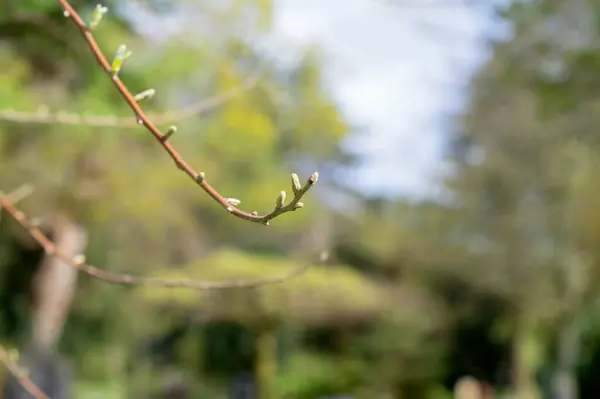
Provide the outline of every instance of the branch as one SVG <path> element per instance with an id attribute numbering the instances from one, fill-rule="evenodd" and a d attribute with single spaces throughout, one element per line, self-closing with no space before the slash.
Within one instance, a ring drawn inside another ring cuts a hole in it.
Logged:
<path id="1" fill-rule="evenodd" d="M 67 0 L 56 0 L 63 9 L 65 17 L 70 18 L 80 31 L 101 68 L 106 72 L 115 86 L 134 113 L 138 124 L 143 126 L 151 133 L 173 160 L 178 168 L 183 171 L 191 178 L 212 198 L 233 215 L 241 219 L 268 225 L 270 220 L 284 213 L 297 210 L 303 206 L 299 199 L 316 183 L 318 176 L 316 172 L 310 176 L 303 187 L 296 183 L 298 178 L 294 173 L 292 177 L 294 197 L 286 206 L 280 199 L 285 200 L 285 192 L 281 193 L 277 200 L 275 209 L 268 214 L 260 215 L 256 212 L 246 212 L 235 207 L 241 202 L 236 199 L 224 197 L 208 183 L 203 172 L 197 172 L 186 163 L 168 140 L 177 129 L 173 125 L 164 135 L 144 113 L 137 102 L 145 97 L 152 89 L 134 96 L 118 76 L 124 60 L 131 55 L 124 44 L 120 46 L 111 66 L 106 59 L 95 40 L 91 29 L 97 28 L 103 16 L 107 12 L 107 8 L 98 4 L 89 28 Z"/>
<path id="2" fill-rule="evenodd" d="M 30 236 L 38 242 L 48 254 L 57 258 L 74 268 L 88 274 L 97 279 L 116 285 L 137 285 L 192 289 L 197 290 L 212 290 L 246 288 L 254 288 L 266 285 L 277 284 L 301 275 L 314 266 L 327 260 L 328 256 L 326 252 L 322 253 L 318 261 L 307 263 L 303 266 L 283 275 L 249 280 L 242 280 L 207 282 L 186 280 L 174 281 L 167 281 L 159 279 L 140 277 L 127 274 L 114 273 L 86 264 L 84 255 L 80 255 L 73 257 L 67 254 L 59 248 L 36 226 L 38 224 L 29 220 L 24 213 L 17 209 L 9 199 L 10 195 L 0 195 L 0 206 L 18 222 L 22 227 L 26 229 Z"/>
<path id="3" fill-rule="evenodd" d="M 18 123 L 52 124 L 63 125 L 72 125 L 94 127 L 109 127 L 136 128 L 138 125 L 129 117 L 109 116 L 89 115 L 59 111 L 54 113 L 50 113 L 46 106 L 40 106 L 37 112 L 30 112 L 16 111 L 12 109 L 0 110 L 0 120 L 8 121 Z M 171 122 L 177 120 L 184 120 L 218 107 L 237 96 L 242 92 L 253 88 L 261 78 L 261 74 L 257 73 L 247 78 L 241 85 L 223 91 L 210 98 L 198 101 L 180 109 L 171 110 L 163 113 L 150 115 L 155 124 Z"/>
<path id="4" fill-rule="evenodd" d="M 4 364 L 7 369 L 19 382 L 26 391 L 36 399 L 51 399 L 40 388 L 39 389 L 28 376 L 25 370 L 18 366 L 17 360 L 12 360 L 19 355 L 17 352 L 13 353 L 8 351 L 0 344 L 0 362 Z"/>

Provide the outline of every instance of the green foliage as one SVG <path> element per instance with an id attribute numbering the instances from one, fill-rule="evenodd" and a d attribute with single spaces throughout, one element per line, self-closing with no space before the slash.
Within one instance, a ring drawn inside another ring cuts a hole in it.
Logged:
<path id="1" fill-rule="evenodd" d="M 349 359 L 342 359 L 309 352 L 304 352 L 292 356 L 286 361 L 278 375 L 272 392 L 276 398 L 287 398 L 308 399 L 335 395 L 356 387 L 361 381 L 361 374 L 364 370 L 362 365 Z"/>
<path id="2" fill-rule="evenodd" d="M 328 265 L 314 268 L 303 275 L 287 281 L 283 284 L 264 286 L 258 290 L 232 291 L 200 291 L 182 290 L 175 292 L 158 287 L 139 287 L 134 297 L 154 306 L 165 306 L 176 309 L 183 308 L 195 313 L 200 311 L 207 319 L 247 322 L 256 320 L 277 318 L 289 323 L 328 325 L 345 321 L 352 322 L 365 318 L 374 320 L 383 308 L 389 307 L 385 293 L 375 284 L 349 268 L 341 266 Z M 188 278 L 195 280 L 220 281 L 267 278 L 273 276 L 285 275 L 303 265 L 280 257 L 252 255 L 230 250 L 224 250 L 207 257 L 202 262 L 171 272 L 158 272 L 154 276 L 166 281 Z"/>

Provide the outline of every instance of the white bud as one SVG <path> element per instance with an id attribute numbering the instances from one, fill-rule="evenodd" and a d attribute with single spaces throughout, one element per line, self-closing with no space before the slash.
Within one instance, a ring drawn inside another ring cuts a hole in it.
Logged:
<path id="1" fill-rule="evenodd" d="M 292 187 L 294 194 L 297 194 L 302 188 L 299 178 L 297 174 L 293 173 L 291 176 L 292 183 Z"/>
<path id="2" fill-rule="evenodd" d="M 226 201 L 230 203 L 231 205 L 236 206 L 240 205 L 241 201 L 239 199 L 233 198 L 226 198 Z"/>
<path id="3" fill-rule="evenodd" d="M 155 90 L 151 88 L 152 89 L 148 89 L 134 96 L 134 100 L 137 102 L 141 101 L 145 99 L 148 99 L 154 96 L 155 92 Z"/>
<path id="4" fill-rule="evenodd" d="M 121 68 L 122 64 L 124 60 L 131 56 L 131 51 L 128 51 L 126 46 L 124 44 L 120 45 L 116 53 L 111 67 L 113 75 L 116 76 L 119 72 Z"/>
<path id="5" fill-rule="evenodd" d="M 105 15 L 108 10 L 108 8 L 103 6 L 99 4 L 97 4 L 93 14 L 92 21 L 89 26 L 90 29 L 94 29 L 98 26 L 104 15 Z"/>
<path id="6" fill-rule="evenodd" d="M 276 208 L 278 209 L 282 207 L 283 207 L 286 197 L 286 193 L 285 191 L 281 191 L 276 200 Z"/>

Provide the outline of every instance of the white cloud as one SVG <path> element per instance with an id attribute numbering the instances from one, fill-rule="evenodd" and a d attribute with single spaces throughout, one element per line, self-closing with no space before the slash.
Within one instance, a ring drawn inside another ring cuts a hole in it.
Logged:
<path id="1" fill-rule="evenodd" d="M 492 20 L 478 9 L 463 7 L 416 7 L 400 1 L 394 6 L 375 0 L 277 0 L 277 29 L 287 40 L 299 43 L 318 42 L 329 54 L 328 70 L 335 96 L 352 122 L 368 127 L 370 134 L 350 140 L 350 145 L 366 156 L 366 162 L 359 172 L 365 191 L 420 194 L 430 187 L 431 178 L 440 164 L 442 126 L 438 121 L 458 93 L 448 91 L 447 83 L 456 81 L 457 71 L 451 67 L 458 56 L 463 67 L 472 68 L 483 55 L 476 41 L 483 31 L 490 26 Z"/>

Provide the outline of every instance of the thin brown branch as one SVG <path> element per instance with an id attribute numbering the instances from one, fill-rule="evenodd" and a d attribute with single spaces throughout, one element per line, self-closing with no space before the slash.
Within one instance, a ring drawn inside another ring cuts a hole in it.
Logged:
<path id="1" fill-rule="evenodd" d="M 93 127 L 110 127 L 133 128 L 140 127 L 132 117 L 114 116 L 88 115 L 69 112 L 65 111 L 51 112 L 44 106 L 40 106 L 37 112 L 27 112 L 12 110 L 13 109 L 0 110 L 0 120 L 18 123 L 65 125 L 69 125 Z M 222 105 L 236 97 L 242 92 L 253 88 L 261 78 L 261 74 L 256 73 L 245 80 L 241 85 L 230 88 L 207 99 L 200 100 L 183 108 L 171 110 L 161 113 L 149 115 L 149 118 L 153 119 L 155 124 L 159 124 L 188 119 L 192 117 L 212 110 Z"/>
<path id="2" fill-rule="evenodd" d="M 250 221 L 269 225 L 269 221 L 282 214 L 299 209 L 302 205 L 299 201 L 304 194 L 316 183 L 318 176 L 317 172 L 310 176 L 302 189 L 293 187 L 294 197 L 287 205 L 281 204 L 279 199 L 274 210 L 267 214 L 260 215 L 256 212 L 246 212 L 237 208 L 234 204 L 222 195 L 208 183 L 203 172 L 198 172 L 189 166 L 183 159 L 179 153 L 168 141 L 169 136 L 164 135 L 142 110 L 129 90 L 118 76 L 118 71 L 114 71 L 96 42 L 92 33 L 80 16 L 67 0 L 56 0 L 64 12 L 65 16 L 73 21 L 80 31 L 101 68 L 106 72 L 115 86 L 134 113 L 137 123 L 144 126 L 155 138 L 172 158 L 178 168 L 183 171 L 191 178 L 212 198 L 222 206 L 230 213 L 236 217 Z M 126 48 L 122 45 L 122 49 L 126 52 Z"/>
<path id="3" fill-rule="evenodd" d="M 32 193 L 34 189 L 32 185 L 28 184 L 24 184 L 19 187 L 6 195 L 7 200 L 14 205 L 28 196 Z M 0 217 L 1 219 L 3 209 L 4 208 L 0 207 Z M 1 196 L 5 195 L 1 190 L 0 195 Z"/>
<path id="4" fill-rule="evenodd" d="M 20 186 L 6 195 L 6 197 L 13 205 L 21 201 L 33 193 L 34 188 L 31 184 L 25 183 Z M 4 195 L 1 190 L 0 195 Z"/>
<path id="5" fill-rule="evenodd" d="M 0 346 L 0 362 L 4 364 L 7 369 L 19 382 L 24 389 L 31 395 L 36 399 L 50 399 L 50 397 L 48 396 L 39 388 L 33 382 L 27 375 L 27 373 L 18 366 L 15 361 L 12 360 L 8 350 L 1 345 Z"/>
<path id="6" fill-rule="evenodd" d="M 214 290 L 244 288 L 254 288 L 266 285 L 277 284 L 301 275 L 311 268 L 327 259 L 327 254 L 323 252 L 318 261 L 308 262 L 303 266 L 283 275 L 249 280 L 217 281 L 212 282 L 187 280 L 167 281 L 160 279 L 141 277 L 125 274 L 114 273 L 86 264 L 83 256 L 72 257 L 61 250 L 33 223 L 18 209 L 9 201 L 8 196 L 0 196 L 0 206 L 18 222 L 43 248 L 49 254 L 61 260 L 70 266 L 90 275 L 95 278 L 115 285 L 138 285 L 193 289 L 198 290 Z"/>

